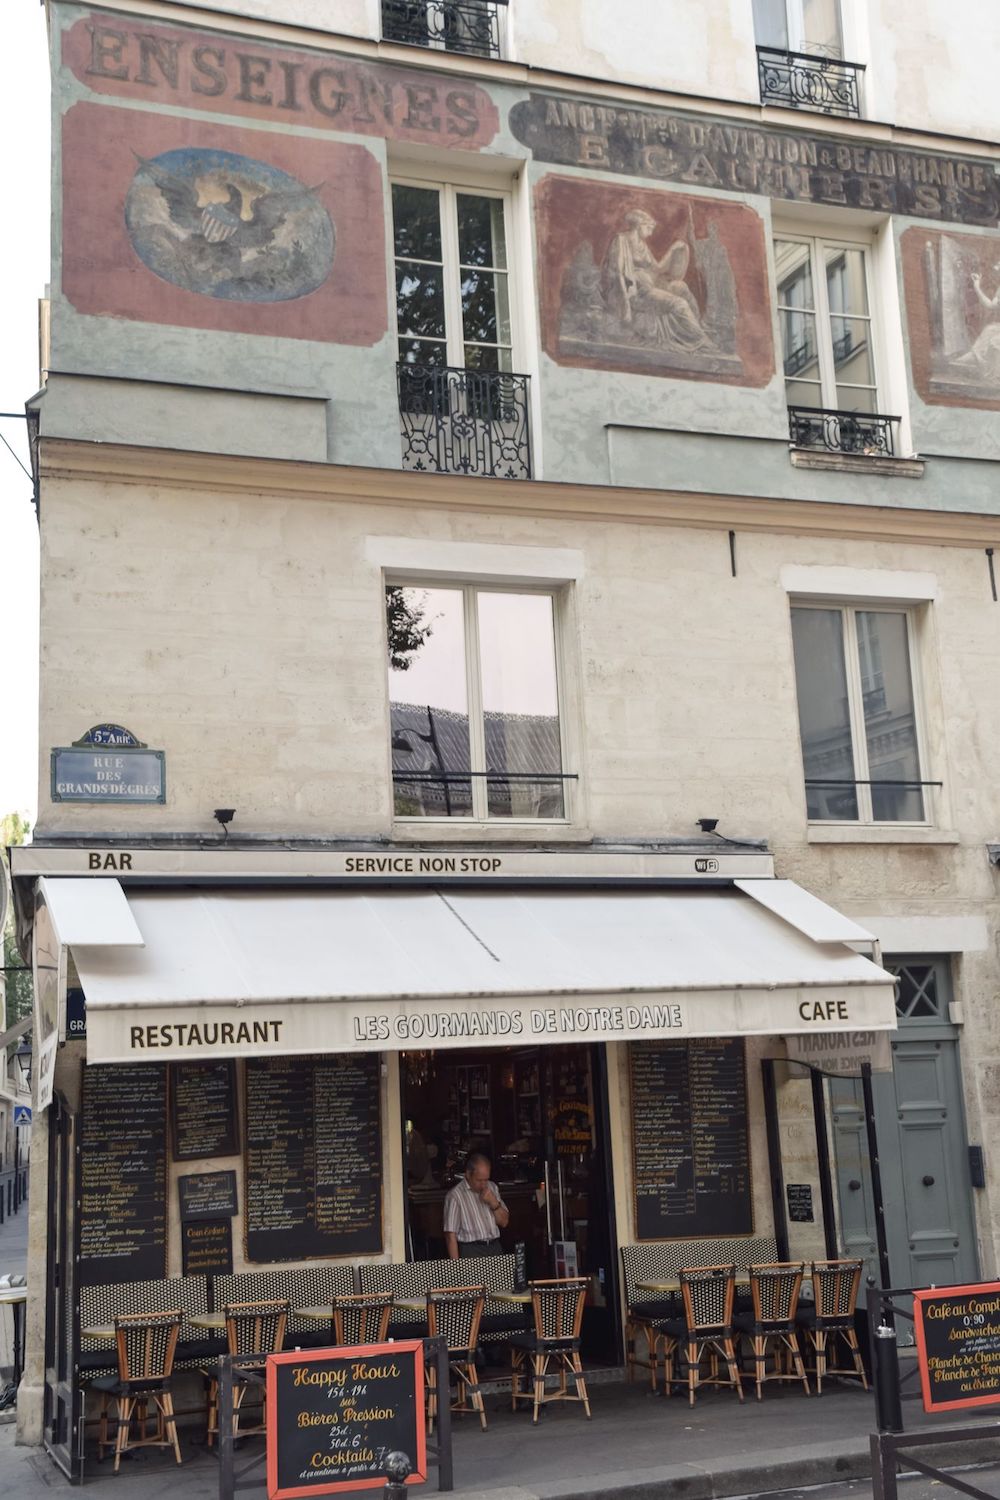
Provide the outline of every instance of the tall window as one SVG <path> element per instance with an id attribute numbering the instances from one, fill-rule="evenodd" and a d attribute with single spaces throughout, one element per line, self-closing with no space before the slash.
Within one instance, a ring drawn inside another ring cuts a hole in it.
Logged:
<path id="1" fill-rule="evenodd" d="M 447 185 L 429 186 L 398 182 L 392 186 L 396 277 L 396 300 L 399 361 L 403 364 L 508 371 L 512 370 L 512 334 L 507 247 L 506 200 L 503 195 L 470 192 Z"/>
<path id="2" fill-rule="evenodd" d="M 911 656 L 911 620 L 907 612 L 888 608 L 858 608 L 808 605 L 793 607 L 791 613 L 800 729 L 809 820 L 873 823 L 928 822 Z"/>
<path id="3" fill-rule="evenodd" d="M 555 600 L 551 594 L 490 587 L 390 584 L 386 590 L 391 741 L 395 816 L 485 819 L 562 819 L 566 816 L 555 634 Z"/>
<path id="4" fill-rule="evenodd" d="M 843 57 L 843 39 L 840 0 L 752 0 L 756 40 L 758 45 L 788 52 L 808 53 L 837 59 Z"/>
<path id="5" fill-rule="evenodd" d="M 867 251 L 865 246 L 815 238 L 779 236 L 775 241 L 775 259 L 787 402 L 790 407 L 822 408 L 873 415 L 878 409 Z"/>

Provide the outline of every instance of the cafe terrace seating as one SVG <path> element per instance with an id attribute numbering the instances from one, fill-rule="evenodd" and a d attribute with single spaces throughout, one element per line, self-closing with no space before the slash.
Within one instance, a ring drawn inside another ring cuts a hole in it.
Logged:
<path id="1" fill-rule="evenodd" d="M 485 1295 L 482 1285 L 456 1288 L 432 1289 L 427 1294 L 426 1311 L 428 1336 L 445 1338 L 449 1356 L 449 1368 L 456 1381 L 456 1400 L 450 1404 L 453 1412 L 463 1413 L 474 1409 L 478 1413 L 482 1429 L 486 1431 L 487 1421 L 475 1363 L 480 1324 L 484 1309 Z M 436 1361 L 430 1360 L 427 1369 L 428 1382 L 427 1401 L 428 1431 L 433 1432 L 438 1400 Z"/>
<path id="2" fill-rule="evenodd" d="M 796 1318 L 805 1264 L 797 1262 L 750 1266 L 750 1281 L 753 1309 L 748 1312 L 738 1312 L 734 1319 L 735 1327 L 750 1343 L 754 1365 L 754 1374 L 757 1400 L 762 1399 L 762 1386 L 767 1381 L 801 1381 L 806 1393 L 811 1394 L 803 1363 L 796 1325 Z M 767 1369 L 768 1352 L 772 1354 L 772 1369 Z"/>
<path id="3" fill-rule="evenodd" d="M 735 1289 L 735 1267 L 730 1264 L 680 1271 L 684 1318 L 667 1320 L 663 1328 L 666 1384 L 666 1393 L 670 1395 L 674 1382 L 675 1359 L 683 1357 L 690 1406 L 694 1405 L 699 1384 L 731 1385 L 741 1402 L 744 1398 L 734 1339 L 733 1308 Z M 705 1375 L 701 1367 L 707 1355 L 708 1371 Z M 721 1373 L 720 1365 L 725 1365 L 725 1374 Z"/>
<path id="4" fill-rule="evenodd" d="M 224 1305 L 223 1310 L 227 1351 L 232 1356 L 262 1356 L 259 1363 L 241 1365 L 241 1370 L 263 1371 L 266 1356 L 283 1350 L 289 1302 L 283 1298 L 258 1301 Z M 211 1447 L 218 1432 L 218 1381 L 212 1369 L 203 1372 L 209 1380 L 207 1418 L 207 1445 Z M 234 1435 L 252 1435 L 264 1432 L 264 1416 L 257 1425 L 247 1428 L 241 1427 L 240 1413 L 248 1388 L 246 1384 L 238 1384 L 234 1391 Z"/>
<path id="5" fill-rule="evenodd" d="M 122 1454 L 141 1447 L 172 1447 L 177 1463 L 181 1462 L 170 1384 L 182 1313 L 175 1309 L 156 1313 L 115 1317 L 114 1324 L 118 1373 L 93 1380 L 91 1388 L 101 1395 L 98 1448 L 99 1461 L 112 1443 L 109 1436 L 109 1410 L 113 1400 L 115 1406 L 114 1471 L 118 1473 Z M 149 1433 L 149 1406 L 154 1410 L 154 1429 Z M 133 1422 L 138 1429 L 133 1437 Z"/>
<path id="6" fill-rule="evenodd" d="M 554 1401 L 578 1401 L 583 1405 L 588 1421 L 591 1416 L 588 1394 L 580 1358 L 580 1336 L 584 1306 L 590 1283 L 589 1276 L 530 1281 L 534 1331 L 514 1335 L 511 1340 L 512 1372 L 511 1399 L 512 1409 L 516 1410 L 518 1401 L 533 1401 L 533 1422 L 537 1424 L 540 1407 Z M 551 1362 L 555 1365 L 560 1383 L 555 1390 L 546 1390 L 546 1376 Z M 523 1391 L 520 1384 L 531 1376 L 531 1388 Z M 573 1379 L 574 1391 L 568 1389 L 568 1377 Z"/>
<path id="7" fill-rule="evenodd" d="M 854 1319 L 863 1265 L 862 1260 L 814 1261 L 811 1272 L 814 1303 L 798 1308 L 797 1323 L 815 1353 L 817 1395 L 821 1394 L 823 1380 L 826 1375 L 857 1377 L 866 1391 L 868 1386 L 857 1338 Z M 831 1364 L 831 1353 L 840 1342 L 846 1345 L 851 1361 L 849 1365 Z"/>
<path id="8" fill-rule="evenodd" d="M 443 1259 L 402 1263 L 368 1262 L 358 1266 L 361 1292 L 391 1292 L 394 1296 L 423 1304 L 428 1291 L 472 1285 L 482 1285 L 487 1298 L 485 1311 L 480 1322 L 479 1342 L 507 1342 L 512 1333 L 523 1332 L 527 1324 L 523 1308 L 503 1308 L 489 1301 L 490 1291 L 510 1291 L 514 1289 L 516 1258 L 512 1253 L 455 1260 Z M 395 1307 L 388 1333 L 395 1338 L 422 1337 L 426 1330 L 426 1318 L 421 1305 L 420 1310 Z"/>
<path id="9" fill-rule="evenodd" d="M 648 1369 L 652 1386 L 656 1389 L 658 1372 L 664 1361 L 665 1336 L 662 1325 L 683 1315 L 679 1277 L 681 1270 L 709 1266 L 721 1261 L 734 1264 L 739 1280 L 749 1280 L 749 1265 L 774 1261 L 777 1256 L 776 1242 L 770 1235 L 698 1240 L 642 1242 L 621 1246 L 621 1258 L 626 1310 L 625 1337 L 627 1379 L 633 1381 L 636 1367 Z M 659 1293 L 639 1289 L 642 1284 L 669 1283 L 675 1290 Z M 645 1341 L 647 1353 L 645 1359 L 637 1348 L 637 1339 Z"/>

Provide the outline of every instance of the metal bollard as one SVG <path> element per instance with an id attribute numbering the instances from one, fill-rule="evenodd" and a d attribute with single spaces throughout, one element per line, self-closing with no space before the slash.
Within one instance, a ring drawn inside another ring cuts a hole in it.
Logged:
<path id="1" fill-rule="evenodd" d="M 407 1454 L 396 1451 L 387 1455 L 385 1465 L 387 1477 L 383 1492 L 383 1500 L 404 1500 L 406 1486 L 405 1481 L 411 1472 L 412 1466 Z"/>
<path id="2" fill-rule="evenodd" d="M 903 1422 L 901 1405 L 899 1368 L 896 1330 L 883 1321 L 875 1330 L 874 1347 L 874 1375 L 877 1423 L 880 1432 L 903 1432 Z"/>

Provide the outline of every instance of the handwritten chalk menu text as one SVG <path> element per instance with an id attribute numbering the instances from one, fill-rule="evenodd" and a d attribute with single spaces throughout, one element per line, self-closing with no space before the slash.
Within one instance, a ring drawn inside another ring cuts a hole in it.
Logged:
<path id="1" fill-rule="evenodd" d="M 161 1278 L 166 1275 L 167 1229 L 167 1153 L 166 1130 L 167 1074 L 165 1065 L 85 1066 L 83 1075 L 80 1168 L 80 1240 L 78 1278 L 82 1286 Z"/>
<path id="2" fill-rule="evenodd" d="M 245 1206 L 247 1259 L 258 1262 L 378 1252 L 382 1249 L 381 1196 L 381 1139 L 379 1105 L 379 1062 L 375 1053 L 312 1059 L 299 1058 L 246 1061 L 245 1133 Z"/>
<path id="3" fill-rule="evenodd" d="M 393 1452 L 405 1452 L 413 1468 L 408 1484 L 426 1481 L 426 1454 L 423 1405 L 424 1364 L 422 1342 L 416 1340 L 309 1352 L 298 1351 L 271 1356 L 266 1360 L 267 1430 L 267 1491 L 269 1500 L 382 1486 L 386 1479 L 385 1460 Z"/>
<path id="4" fill-rule="evenodd" d="M 170 1085 L 173 1150 L 173 1160 L 178 1161 L 237 1154 L 239 1148 L 236 1119 L 236 1097 L 235 1066 L 232 1060 L 171 1064 Z"/>
<path id="5" fill-rule="evenodd" d="M 1000 1403 L 1000 1285 L 995 1283 L 934 1288 L 913 1293 L 915 1329 L 924 1408 L 928 1412 Z"/>
<path id="6" fill-rule="evenodd" d="M 740 1037 L 672 1042 L 632 1043 L 630 1048 L 633 1130 L 633 1153 L 637 1238 L 652 1239 L 751 1234 L 753 1227 L 744 1045 Z"/>
<path id="7" fill-rule="evenodd" d="M 232 1220 L 228 1218 L 214 1220 L 197 1219 L 181 1223 L 182 1275 L 231 1275 L 233 1270 L 232 1239 Z"/>
<path id="8" fill-rule="evenodd" d="M 236 1178 L 236 1170 L 223 1171 L 182 1176 L 178 1178 L 179 1203 L 181 1220 L 232 1218 L 238 1213 Z"/>

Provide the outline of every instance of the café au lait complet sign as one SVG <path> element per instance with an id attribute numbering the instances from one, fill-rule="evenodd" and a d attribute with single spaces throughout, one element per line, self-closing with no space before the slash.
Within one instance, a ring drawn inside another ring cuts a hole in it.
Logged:
<path id="1" fill-rule="evenodd" d="M 161 804 L 165 802 L 165 752 L 151 750 L 130 731 L 119 725 L 106 723 L 93 726 L 71 746 L 54 748 L 51 753 L 51 797 L 53 801 L 91 803 L 144 803 Z"/>

